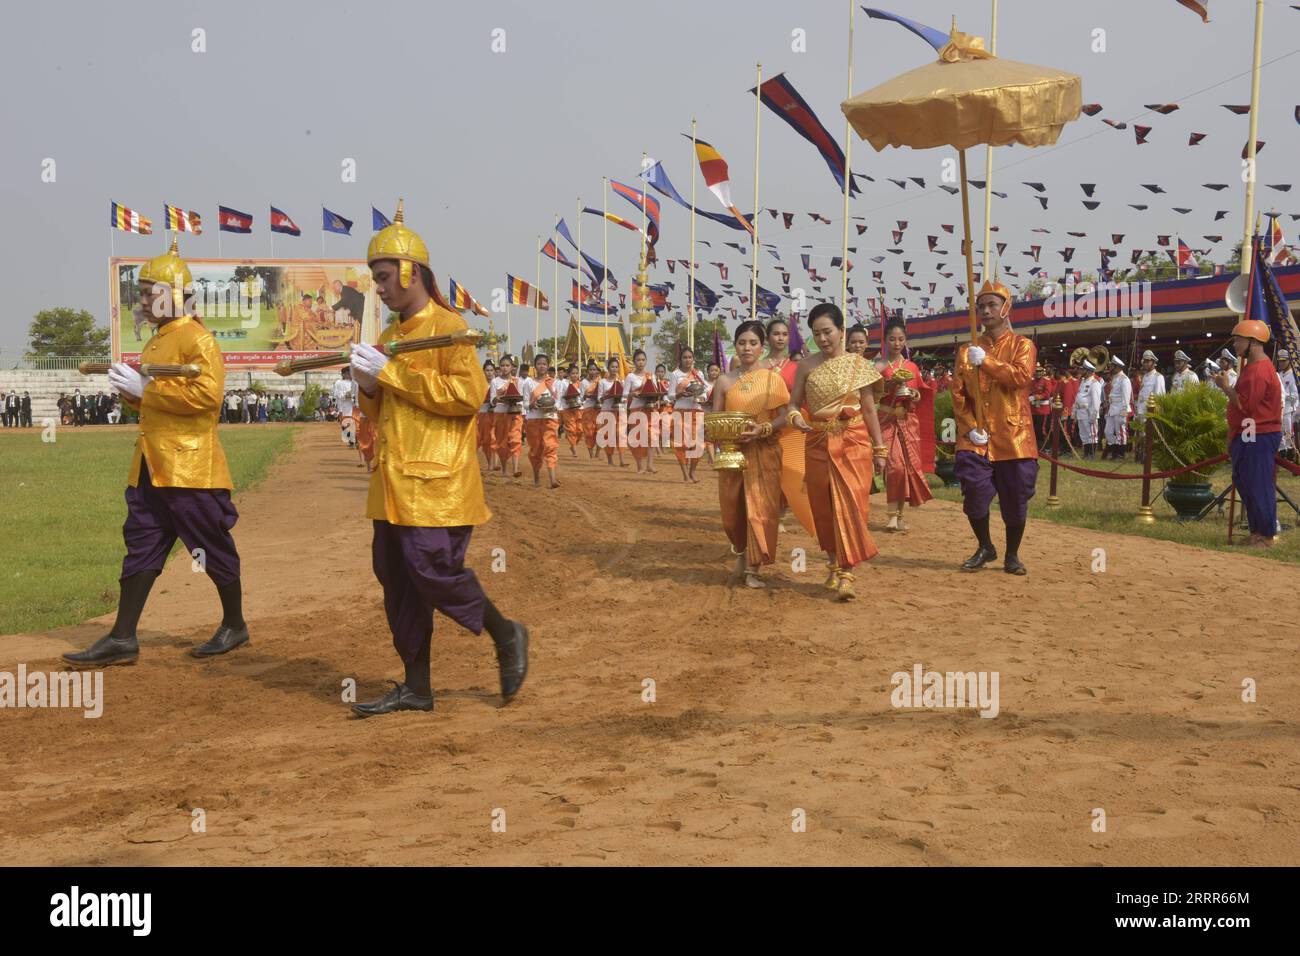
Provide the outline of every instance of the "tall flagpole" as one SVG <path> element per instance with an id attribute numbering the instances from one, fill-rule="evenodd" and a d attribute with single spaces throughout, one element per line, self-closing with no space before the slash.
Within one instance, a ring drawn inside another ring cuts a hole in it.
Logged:
<path id="1" fill-rule="evenodd" d="M 750 299 L 751 311 L 751 320 L 756 320 L 757 308 L 756 296 L 757 288 L 757 268 L 759 239 L 758 235 L 760 222 L 759 209 L 759 166 L 760 144 L 760 120 L 762 73 L 761 63 L 757 64 L 757 80 L 755 106 L 755 150 L 754 173 L 754 200 L 753 204 L 752 237 L 751 295 Z"/>
<path id="2" fill-rule="evenodd" d="M 983 272 L 985 282 L 992 279 L 990 239 L 991 233 L 991 204 L 993 192 L 993 147 L 986 144 L 985 198 L 984 203 L 984 263 Z M 992 21 L 990 43 L 990 53 L 996 55 L 997 39 L 998 0 L 992 0 Z"/>
<path id="3" fill-rule="evenodd" d="M 695 301 L 694 291 L 695 279 L 695 265 L 694 260 L 696 240 L 696 214 L 695 210 L 696 180 L 695 166 L 697 161 L 696 150 L 696 121 L 693 117 L 692 123 L 690 163 L 687 168 L 691 171 L 692 179 L 691 192 L 690 242 L 689 259 L 689 280 L 687 318 L 688 345 L 694 351 Z"/>
<path id="4" fill-rule="evenodd" d="M 583 284 L 583 278 L 582 267 L 584 262 L 581 251 L 582 247 L 582 232 L 581 228 L 582 220 L 582 201 L 579 196 L 576 204 L 577 214 L 577 245 L 578 251 L 576 281 L 577 285 L 574 304 L 576 319 L 578 326 L 580 341 L 582 337 L 582 311 L 581 307 L 582 299 L 581 291 Z"/>
<path id="5" fill-rule="evenodd" d="M 558 237 L 556 229 L 559 220 L 558 213 L 554 215 L 555 220 L 551 242 L 557 254 L 554 259 L 553 293 L 551 305 L 553 312 L 553 333 L 554 337 L 553 348 L 557 355 L 552 357 L 558 361 L 558 353 L 561 347 L 558 335 L 558 309 L 559 305 L 558 290 Z"/>
<path id="6" fill-rule="evenodd" d="M 1249 136 L 1247 146 L 1247 173 L 1243 241 L 1241 252 L 1241 275 L 1248 275 L 1252 266 L 1252 245 L 1256 166 L 1256 145 L 1259 99 L 1259 85 L 1261 64 L 1264 0 L 1256 0 L 1254 43 L 1249 128 Z"/>
<path id="7" fill-rule="evenodd" d="M 602 261 L 604 265 L 604 270 L 601 281 L 601 298 L 605 333 L 605 340 L 607 355 L 609 350 L 608 331 L 608 309 L 609 305 L 608 284 L 608 228 L 607 207 L 608 177 L 602 177 L 602 237 L 603 244 Z M 623 320 L 620 312 L 620 326 Z"/>
<path id="8" fill-rule="evenodd" d="M 535 353 L 540 350 L 540 275 L 541 241 L 539 234 L 537 240 L 536 273 L 536 282 L 534 290 L 535 296 L 535 334 L 534 343 Z"/>
<path id="9" fill-rule="evenodd" d="M 847 315 L 847 287 L 849 220 L 849 204 L 852 181 L 850 167 L 852 128 L 846 116 L 844 179 L 841 278 L 841 291 L 840 302 L 842 308 Z M 847 74 L 847 99 L 851 99 L 853 94 L 853 48 L 855 0 L 849 0 L 849 15 Z"/>

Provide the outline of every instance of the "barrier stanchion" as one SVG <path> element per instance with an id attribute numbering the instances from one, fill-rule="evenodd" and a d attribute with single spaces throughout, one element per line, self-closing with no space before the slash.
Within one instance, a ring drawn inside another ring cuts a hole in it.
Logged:
<path id="1" fill-rule="evenodd" d="M 1156 520 L 1150 503 L 1151 477 L 1155 422 L 1153 417 L 1155 410 L 1154 396 L 1148 396 L 1145 408 L 1145 446 L 1143 458 L 1143 469 L 1142 500 L 1135 520 L 1140 523 L 1155 523 Z"/>
<path id="2" fill-rule="evenodd" d="M 1051 406 L 1051 422 L 1053 458 L 1060 459 L 1060 438 L 1062 402 L 1058 396 L 1053 398 Z M 1050 474 L 1050 490 L 1046 505 L 1050 509 L 1058 509 L 1061 505 L 1057 492 L 1058 470 L 1057 462 L 1052 460 Z"/>

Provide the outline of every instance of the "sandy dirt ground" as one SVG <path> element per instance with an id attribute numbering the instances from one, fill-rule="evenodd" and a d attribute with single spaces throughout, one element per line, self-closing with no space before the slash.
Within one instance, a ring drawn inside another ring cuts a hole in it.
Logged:
<path id="1" fill-rule="evenodd" d="M 1040 523 L 1030 526 L 1022 552 L 1031 576 L 954 572 L 973 546 L 960 508 L 935 501 L 910 514 L 911 534 L 885 537 L 879 502 L 871 522 L 883 554 L 858 574 L 859 602 L 836 605 L 820 587 L 824 563 L 803 531 L 785 534 L 767 592 L 731 587 L 712 474 L 684 487 L 670 458 L 650 480 L 563 452 L 558 492 L 492 477 L 487 493 L 495 518 L 474 535 L 469 558 L 502 611 L 529 623 L 533 639 L 531 676 L 521 696 L 500 708 L 491 643 L 439 618 L 432 648 L 436 711 L 354 720 L 340 695 L 352 676 L 364 701 L 400 676 L 370 565 L 364 474 L 331 426 L 304 427 L 297 447 L 259 487 L 237 500 L 251 646 L 209 663 L 190 660 L 185 650 L 209 636 L 220 615 L 214 588 L 183 559 L 169 564 L 142 618 L 140 664 L 106 670 L 103 717 L 58 710 L 0 710 L 0 834 L 9 864 L 869 864 L 1294 865 L 1300 862 L 1300 704 L 1292 607 L 1298 572 L 1277 562 Z M 999 672 L 1000 712 L 988 720 L 970 710 L 893 708 L 891 675 L 920 663 L 926 670 Z M 48 633 L 0 637 L 0 670 L 59 668 L 58 654 L 102 636 L 112 617 Z M 792 571 L 791 552 L 813 549 L 806 573 Z M 1244 679 L 1257 681 L 1258 702 L 1242 702 Z M 505 549 L 506 571 L 489 571 L 494 548 Z M 192 832 L 193 809 L 204 810 L 207 832 Z M 1092 571 L 1095 548 L 1105 549 L 1105 573 Z M 1094 830 L 1094 807 L 1105 811 L 1105 833 Z M 644 680 L 654 680 L 655 702 L 643 701 Z"/>

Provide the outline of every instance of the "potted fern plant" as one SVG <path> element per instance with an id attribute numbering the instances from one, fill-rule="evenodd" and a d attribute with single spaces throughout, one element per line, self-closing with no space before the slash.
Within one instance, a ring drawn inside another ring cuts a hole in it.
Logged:
<path id="1" fill-rule="evenodd" d="M 1152 453 L 1153 467 L 1159 471 L 1174 470 L 1224 453 L 1227 447 L 1226 396 L 1212 383 L 1201 383 L 1156 398 L 1156 410 L 1151 416 L 1158 426 Z M 1214 497 L 1209 478 L 1220 468 L 1221 463 L 1169 478 L 1161 494 L 1182 520 L 1197 518 Z"/>

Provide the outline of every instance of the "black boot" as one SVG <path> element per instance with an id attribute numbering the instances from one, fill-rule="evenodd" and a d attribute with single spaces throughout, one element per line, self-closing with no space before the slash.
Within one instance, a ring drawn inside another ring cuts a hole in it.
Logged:
<path id="1" fill-rule="evenodd" d="M 975 553 L 960 566 L 963 571 L 974 571 L 979 570 L 986 564 L 996 559 L 997 553 L 991 541 L 989 534 L 989 515 L 978 519 L 970 518 L 969 522 L 976 535 L 979 544 Z"/>
<path id="2" fill-rule="evenodd" d="M 528 668 L 528 630 L 522 623 L 504 618 L 490 600 L 486 600 L 484 615 L 484 626 L 489 632 L 495 645 L 498 660 L 501 694 L 507 702 L 519 691 L 526 677 Z"/>
<path id="3" fill-rule="evenodd" d="M 223 609 L 223 621 L 210 640 L 190 650 L 192 656 L 198 658 L 208 658 L 226 653 L 238 647 L 249 643 L 249 633 L 242 614 L 241 584 L 239 578 L 226 584 L 217 586 Z"/>
<path id="4" fill-rule="evenodd" d="M 1006 548 L 1004 560 L 1004 571 L 1009 574 L 1022 576 L 1027 574 L 1027 570 L 1018 557 L 1018 548 L 1024 534 L 1025 524 L 1015 526 L 1006 525 Z"/>
<path id="5" fill-rule="evenodd" d="M 145 570 L 121 579 L 118 610 L 114 625 L 110 633 L 96 642 L 88 650 L 63 655 L 64 660 L 76 666 L 91 667 L 108 666 L 116 664 L 134 664 L 138 658 L 137 625 L 151 589 L 159 571 Z"/>
<path id="6" fill-rule="evenodd" d="M 360 717 L 382 715 L 405 710 L 432 711 L 434 706 L 432 696 L 423 696 L 415 694 L 404 684 L 391 681 L 393 689 L 378 699 L 370 702 L 354 704 L 351 709 Z"/>

